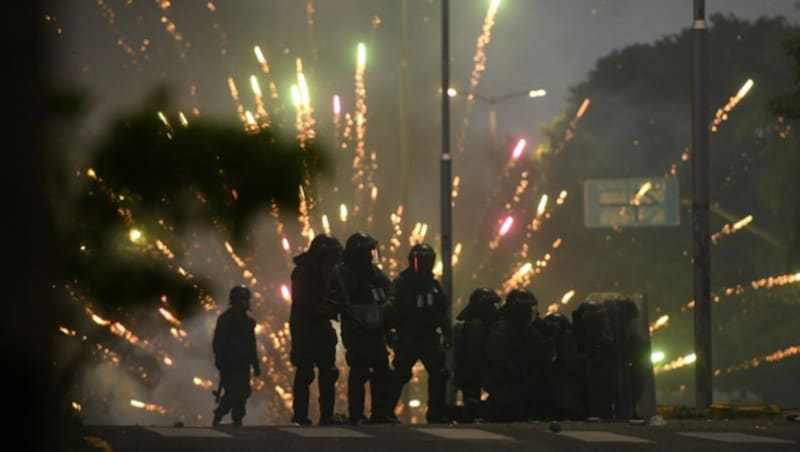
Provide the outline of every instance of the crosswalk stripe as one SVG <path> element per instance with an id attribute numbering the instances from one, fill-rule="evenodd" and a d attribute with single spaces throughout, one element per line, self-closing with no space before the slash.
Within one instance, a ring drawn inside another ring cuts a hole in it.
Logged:
<path id="1" fill-rule="evenodd" d="M 598 431 L 562 431 L 556 435 L 565 436 L 586 442 L 597 443 L 649 443 L 653 441 L 641 438 L 608 432 Z"/>
<path id="2" fill-rule="evenodd" d="M 309 438 L 369 438 L 373 436 L 358 431 L 337 427 L 289 427 L 287 428 L 280 428 L 280 430 L 299 436 Z"/>
<path id="3" fill-rule="evenodd" d="M 795 442 L 778 438 L 755 435 L 735 432 L 678 432 L 679 435 L 697 438 L 717 441 L 729 443 L 762 443 L 785 444 L 793 444 Z"/>
<path id="4" fill-rule="evenodd" d="M 413 428 L 413 430 L 446 439 L 463 440 L 513 440 L 512 438 L 502 435 L 478 429 L 470 428 L 442 428 L 426 427 L 424 428 Z"/>
<path id="5" fill-rule="evenodd" d="M 224 432 L 208 428 L 183 427 L 179 428 L 173 427 L 144 427 L 148 430 L 165 437 L 205 438 L 231 438 L 232 436 Z"/>

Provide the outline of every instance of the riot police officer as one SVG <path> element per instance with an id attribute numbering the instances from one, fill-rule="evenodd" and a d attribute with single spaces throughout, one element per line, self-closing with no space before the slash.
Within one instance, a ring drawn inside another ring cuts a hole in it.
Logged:
<path id="1" fill-rule="evenodd" d="M 250 307 L 251 292 L 245 285 L 239 285 L 232 288 L 229 295 L 230 307 L 218 318 L 213 338 L 213 350 L 215 357 L 215 365 L 220 373 L 220 388 L 222 396 L 218 406 L 214 411 L 212 425 L 217 426 L 224 416 L 231 412 L 234 426 L 242 426 L 242 419 L 246 413 L 245 406 L 247 398 L 251 395 L 250 382 L 250 371 L 251 367 L 255 376 L 260 376 L 260 368 L 257 353 L 255 334 L 255 320 L 246 313 Z"/>
<path id="2" fill-rule="evenodd" d="M 559 312 L 547 315 L 542 321 L 542 328 L 546 335 L 545 340 L 549 366 L 544 383 L 547 395 L 546 414 L 548 418 L 558 420 L 568 419 L 575 420 L 584 418 L 586 414 L 586 402 L 584 380 L 585 357 L 579 352 L 578 342 L 575 332 L 568 318 Z"/>
<path id="3" fill-rule="evenodd" d="M 531 292 L 515 288 L 507 295 L 505 304 L 500 313 L 501 318 L 492 324 L 486 339 L 487 368 L 486 373 L 486 388 L 489 395 L 486 409 L 487 419 L 502 422 L 523 420 L 528 417 L 530 410 L 530 386 L 535 377 L 535 352 L 540 346 L 541 338 L 532 324 L 533 314 L 537 301 Z"/>
<path id="4" fill-rule="evenodd" d="M 392 408 L 396 405 L 403 387 L 412 378 L 412 366 L 420 359 L 428 374 L 428 407 L 426 418 L 429 423 L 448 422 L 450 418 L 445 407 L 445 390 L 449 373 L 446 367 L 445 350 L 452 346 L 452 328 L 449 317 L 449 301 L 440 284 L 432 274 L 436 255 L 432 247 L 427 244 L 418 244 L 412 247 L 408 256 L 409 266 L 393 281 L 388 309 L 386 315 L 387 326 L 390 330 L 391 344 L 395 354 L 393 360 L 394 374 L 392 378 L 390 404 Z"/>
<path id="5" fill-rule="evenodd" d="M 335 353 L 338 340 L 331 321 L 337 319 L 338 311 L 332 300 L 340 289 L 336 272 L 341 256 L 342 248 L 338 240 L 325 234 L 320 234 L 313 239 L 307 251 L 293 258 L 296 266 L 291 275 L 292 291 L 292 301 L 290 317 L 290 329 L 292 340 L 290 360 L 297 368 L 293 384 L 293 413 L 292 422 L 299 425 L 310 425 L 312 421 L 308 418 L 309 400 L 309 387 L 314 379 L 314 366 L 318 367 L 318 377 L 320 417 L 319 424 L 329 424 L 333 422 L 333 412 L 335 400 L 335 390 L 334 386 L 339 374 L 335 364 Z"/>
<path id="6" fill-rule="evenodd" d="M 497 305 L 502 300 L 494 290 L 487 288 L 480 288 L 473 291 L 470 296 L 468 304 L 457 317 L 458 323 L 455 327 L 455 386 L 461 390 L 465 409 L 463 419 L 467 422 L 479 422 L 483 417 L 481 410 L 481 399 L 482 377 L 486 368 L 485 341 L 491 324 L 498 319 Z"/>
<path id="7" fill-rule="evenodd" d="M 342 338 L 346 351 L 346 360 L 350 370 L 348 378 L 348 405 L 350 422 L 356 425 L 368 421 L 364 414 L 365 394 L 365 384 L 369 381 L 372 404 L 370 423 L 389 422 L 388 384 L 390 375 L 382 312 L 383 306 L 386 301 L 391 283 L 388 277 L 373 263 L 373 254 L 377 248 L 378 242 L 369 235 L 360 232 L 352 235 L 348 238 L 343 254 L 343 263 L 340 273 L 347 295 L 342 306 Z"/>

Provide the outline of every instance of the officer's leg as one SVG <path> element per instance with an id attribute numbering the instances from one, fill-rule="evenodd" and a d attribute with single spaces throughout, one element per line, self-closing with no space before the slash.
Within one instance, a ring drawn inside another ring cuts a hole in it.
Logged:
<path id="1" fill-rule="evenodd" d="M 232 389 L 231 393 L 232 403 L 232 412 L 233 424 L 237 426 L 242 425 L 242 420 L 246 413 L 246 409 L 245 408 L 247 399 L 250 395 L 251 391 L 250 386 L 250 368 L 235 372 L 235 377 L 232 382 Z"/>
<path id="2" fill-rule="evenodd" d="M 428 422 L 441 422 L 446 421 L 447 413 L 445 406 L 445 394 L 447 381 L 449 377 L 449 373 L 446 367 L 445 353 L 438 344 L 429 344 L 424 351 L 422 356 L 422 360 L 428 374 L 428 411 L 426 415 Z"/>
<path id="3" fill-rule="evenodd" d="M 231 409 L 231 399 L 228 381 L 229 377 L 229 372 L 220 372 L 220 378 L 222 383 L 221 388 L 223 394 L 218 405 L 214 411 L 214 418 L 211 425 L 215 426 L 219 424 L 223 418 Z"/>
<path id="4" fill-rule="evenodd" d="M 310 398 L 309 385 L 314 381 L 314 371 L 312 363 L 298 364 L 297 367 L 293 384 L 293 413 L 292 421 L 298 423 L 305 425 L 310 423 L 308 418 L 309 398 Z"/>
<path id="5" fill-rule="evenodd" d="M 388 407 L 388 388 L 390 373 L 388 363 L 388 354 L 382 340 L 373 347 L 371 355 L 372 375 L 370 381 L 371 403 L 371 420 L 374 422 L 385 422 L 390 414 Z"/>
<path id="6" fill-rule="evenodd" d="M 478 371 L 476 370 L 468 375 L 464 375 L 462 378 L 461 388 L 465 411 L 465 416 L 468 421 L 473 421 L 483 417 L 480 412 L 481 396 L 481 386 Z"/>
<path id="7" fill-rule="evenodd" d="M 362 347 L 351 347 L 346 353 L 346 360 L 350 368 L 348 379 L 348 409 L 350 422 L 355 423 L 363 421 L 365 417 L 364 412 L 365 390 L 364 386 L 370 377 L 370 370 Z"/>
<path id="8" fill-rule="evenodd" d="M 320 416 L 320 423 L 328 423 L 332 420 L 335 401 L 335 383 L 338 378 L 339 372 L 335 364 L 335 353 L 336 343 L 321 344 L 318 349 L 316 363 L 319 370 L 319 378 L 318 382 L 319 394 Z"/>
<path id="9" fill-rule="evenodd" d="M 394 416 L 394 410 L 398 402 L 404 386 L 412 377 L 412 369 L 418 357 L 415 349 L 407 344 L 405 345 L 400 344 L 394 349 L 395 353 L 393 361 L 394 370 L 390 377 L 388 395 L 387 399 L 388 403 L 387 410 L 390 416 Z"/>

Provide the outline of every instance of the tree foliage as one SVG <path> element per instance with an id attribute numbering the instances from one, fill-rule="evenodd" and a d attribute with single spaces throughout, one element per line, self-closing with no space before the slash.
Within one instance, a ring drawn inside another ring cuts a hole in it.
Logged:
<path id="1" fill-rule="evenodd" d="M 181 275 L 174 265 L 165 265 L 164 246 L 176 255 L 183 255 L 181 236 L 193 229 L 212 229 L 236 240 L 242 240 L 253 215 L 268 212 L 272 203 L 296 209 L 298 205 L 298 188 L 326 168 L 323 156 L 310 141 L 301 148 L 294 137 L 284 138 L 268 129 L 245 133 L 240 126 L 219 124 L 194 118 L 186 127 L 175 117 L 164 121 L 158 117 L 168 111 L 163 102 L 151 101 L 139 111 L 118 118 L 94 148 L 87 168 L 78 169 L 79 189 L 66 213 L 62 226 L 63 279 L 94 303 L 107 307 L 134 306 L 166 296 L 179 311 L 198 305 L 198 298 L 211 290 L 207 281 L 197 280 Z"/>

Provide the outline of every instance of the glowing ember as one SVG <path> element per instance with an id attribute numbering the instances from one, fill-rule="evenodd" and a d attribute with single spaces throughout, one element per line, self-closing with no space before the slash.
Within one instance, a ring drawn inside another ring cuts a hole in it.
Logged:
<path id="1" fill-rule="evenodd" d="M 501 226 L 499 232 L 499 236 L 504 236 L 508 233 L 514 222 L 514 221 L 513 217 L 509 216 L 504 220 L 504 221 Z"/>
<path id="2" fill-rule="evenodd" d="M 512 159 L 516 160 L 517 159 L 521 156 L 527 144 L 527 143 L 525 139 L 520 139 L 514 149 L 512 153 Z"/>
<path id="3" fill-rule="evenodd" d="M 536 216 L 541 217 L 544 213 L 546 209 L 548 200 L 548 198 L 547 194 L 543 194 L 541 198 L 537 208 L 537 212 Z"/>
<path id="4" fill-rule="evenodd" d="M 194 377 L 192 382 L 196 385 L 201 387 L 205 389 L 211 389 L 214 385 L 212 381 L 207 379 L 203 379 L 199 377 Z"/>
<path id="5" fill-rule="evenodd" d="M 667 325 L 669 320 L 669 316 L 667 315 L 663 315 L 657 319 L 654 323 L 650 325 L 649 329 L 651 334 L 655 331 Z"/>

